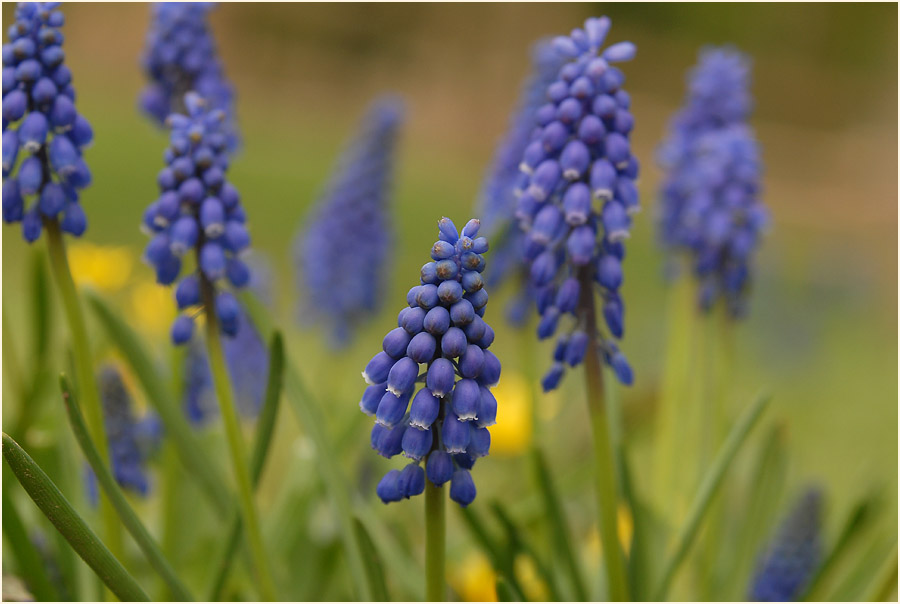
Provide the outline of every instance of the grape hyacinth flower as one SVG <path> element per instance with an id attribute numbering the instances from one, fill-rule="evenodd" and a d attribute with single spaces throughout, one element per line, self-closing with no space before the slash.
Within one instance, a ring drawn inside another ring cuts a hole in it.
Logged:
<path id="1" fill-rule="evenodd" d="M 772 541 L 762 555 L 751 583 L 749 598 L 754 601 L 767 601 L 774 602 L 795 601 L 802 593 L 821 561 L 822 555 L 821 531 L 822 527 L 822 492 L 815 488 L 807 490 L 781 525 Z"/>
<path id="2" fill-rule="evenodd" d="M 255 418 L 261 410 L 266 387 L 269 368 L 269 356 L 268 349 L 251 319 L 242 308 L 237 332 L 234 338 L 227 339 L 223 342 L 224 354 L 239 411 L 246 418 Z M 183 408 L 189 420 L 196 426 L 201 426 L 218 413 L 219 404 L 216 398 L 209 361 L 205 348 L 197 340 L 190 342 L 185 360 L 184 393 Z"/>
<path id="3" fill-rule="evenodd" d="M 104 415 L 104 422 L 107 430 L 113 474 L 116 480 L 121 487 L 143 496 L 148 494 L 150 485 L 146 468 L 147 458 L 158 445 L 162 437 L 162 428 L 159 418 L 151 415 L 139 420 L 135 417 L 133 401 L 124 383 L 119 370 L 111 365 L 101 368 L 99 379 Z"/>
<path id="4" fill-rule="evenodd" d="M 747 122 L 752 105 L 749 89 L 750 71 L 749 58 L 729 48 L 710 48 L 701 51 L 699 64 L 690 72 L 685 106 L 672 120 L 668 137 L 659 150 L 659 163 L 666 173 L 660 193 L 659 235 L 662 245 L 674 253 L 684 253 L 689 257 L 699 285 L 698 302 L 701 309 L 708 312 L 720 298 L 724 301 L 732 318 L 744 315 L 751 271 L 751 260 L 769 220 L 767 210 L 759 198 L 761 169 L 758 144 Z"/>
<path id="5" fill-rule="evenodd" d="M 13 24 L 7 31 L 9 40 L 2 48 L 3 75 L 2 158 L 3 189 L 2 216 L 6 223 L 22 222 L 23 238 L 30 243 L 38 240 L 45 225 L 52 222 L 62 230 L 77 237 L 83 234 L 87 226 L 86 215 L 79 202 L 80 191 L 91 183 L 91 174 L 82 156 L 83 149 L 92 142 L 93 133 L 89 122 L 77 112 L 71 71 L 66 65 L 62 46 L 64 17 L 57 2 L 18 3 Z"/>
<path id="6" fill-rule="evenodd" d="M 542 381 L 545 392 L 557 388 L 567 368 L 581 364 L 590 346 L 599 346 L 599 352 L 622 384 L 632 384 L 632 370 L 614 340 L 623 337 L 624 304 L 618 292 L 623 280 L 624 241 L 629 235 L 631 215 L 640 209 L 636 185 L 639 164 L 631 152 L 629 137 L 634 124 L 629 95 L 623 88 L 624 74 L 610 63 L 632 60 L 637 49 L 629 42 L 620 42 L 600 51 L 612 22 L 606 17 L 587 19 L 584 28 L 553 40 L 556 51 L 567 59 L 545 92 L 544 102 L 534 114 L 536 126 L 522 155 L 520 168 L 525 176 L 514 213 L 525 236 L 524 249 L 540 320 L 537 332 L 540 339 L 553 337 L 566 314 L 574 318 L 574 325 L 557 338 L 553 365 Z M 600 291 L 606 334 L 597 326 L 594 307 L 594 289 Z"/>
<path id="7" fill-rule="evenodd" d="M 398 326 L 385 336 L 382 351 L 375 355 L 362 373 L 368 385 L 360 402 L 361 409 L 376 420 L 371 435 L 371 446 L 386 458 L 402 453 L 412 461 L 402 470 L 390 470 L 377 486 L 377 494 L 386 503 L 421 494 L 427 480 L 437 488 L 450 481 L 450 497 L 464 508 L 474 500 L 476 492 L 470 471 L 477 459 L 488 454 L 490 445 L 489 427 L 495 423 L 497 404 L 490 390 L 499 381 L 501 369 L 499 360 L 489 349 L 494 339 L 494 331 L 483 319 L 488 299 L 481 274 L 485 266 L 483 255 L 488 249 L 487 239 L 477 236 L 481 222 L 474 219 L 467 223 L 460 234 L 450 219 L 444 217 L 439 223 L 439 239 L 431 250 L 432 261 L 422 266 L 420 284 L 410 289 L 407 295 L 408 306 L 398 315 Z"/>
<path id="8" fill-rule="evenodd" d="M 398 99 L 382 98 L 373 103 L 364 119 L 360 133 L 344 152 L 326 189 L 314 210 L 311 218 L 296 239 L 293 247 L 298 289 L 301 294 L 301 318 L 304 322 L 320 319 L 327 323 L 333 344 L 338 347 L 348 344 L 355 326 L 378 311 L 386 278 L 387 255 L 391 242 L 387 210 L 398 130 L 402 119 L 402 105 Z"/>
<path id="9" fill-rule="evenodd" d="M 229 149 L 237 144 L 234 122 L 234 91 L 224 72 L 208 22 L 208 16 L 215 4 L 198 2 L 159 2 L 152 5 L 152 22 L 146 37 L 142 66 L 150 82 L 141 93 L 140 104 L 143 110 L 161 125 L 171 113 L 184 113 L 183 98 L 188 91 L 198 92 L 213 108 L 224 110 L 226 117 L 225 131 L 228 135 Z"/>
<path id="10" fill-rule="evenodd" d="M 523 259 L 525 238 L 514 218 L 518 195 L 524 191 L 527 175 L 520 170 L 521 159 L 535 129 L 535 113 L 545 100 L 547 88 L 555 79 L 564 59 L 555 49 L 549 40 L 541 40 L 532 48 L 532 70 L 522 87 L 517 107 L 510 121 L 508 130 L 496 150 L 479 198 L 479 204 L 483 228 L 493 242 L 491 270 L 485 275 L 488 287 L 497 287 L 511 275 L 515 275 L 520 282 L 520 291 L 507 310 L 507 318 L 513 325 L 520 326 L 525 320 L 534 295 L 528 281 L 528 268 Z"/>
<path id="11" fill-rule="evenodd" d="M 250 240 L 245 224 L 245 216 L 238 191 L 225 179 L 228 166 L 226 120 L 223 110 L 209 107 L 200 96 L 192 92 L 184 96 L 189 116 L 171 114 L 167 121 L 171 129 L 170 145 L 163 156 L 168 167 L 160 171 L 157 180 L 161 194 L 145 211 L 142 227 L 153 237 L 145 249 L 145 258 L 156 271 L 157 282 L 169 286 L 180 276 L 183 256 L 194 251 L 197 269 L 181 278 L 174 292 L 178 308 L 183 311 L 198 307 L 205 311 L 215 310 L 221 331 L 231 337 L 236 336 L 241 320 L 240 306 L 234 295 L 223 287 L 227 283 L 236 288 L 243 288 L 250 281 L 250 270 L 242 258 L 248 251 Z M 194 328 L 194 314 L 186 312 L 175 320 L 171 333 L 174 344 L 183 344 L 191 340 Z"/>

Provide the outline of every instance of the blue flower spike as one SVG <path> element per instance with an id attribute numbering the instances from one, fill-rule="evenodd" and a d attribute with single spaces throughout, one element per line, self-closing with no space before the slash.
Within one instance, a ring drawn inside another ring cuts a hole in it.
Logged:
<path id="1" fill-rule="evenodd" d="M 391 470 L 380 482 L 375 492 L 386 503 L 422 494 L 426 480 L 439 487 L 450 481 L 450 497 L 463 507 L 473 502 L 476 491 L 470 471 L 476 459 L 488 455 L 491 437 L 486 427 L 495 424 L 497 402 L 489 390 L 499 382 L 501 370 L 499 359 L 489 350 L 494 338 L 493 331 L 483 318 L 488 300 L 481 274 L 485 268 L 484 254 L 488 249 L 487 239 L 479 236 L 480 220 L 471 220 L 459 231 L 449 218 L 439 221 L 439 239 L 432 248 L 432 260 L 421 267 L 420 284 L 408 290 L 407 305 L 398 316 L 398 326 L 384 337 L 382 350 L 375 355 L 362 373 L 368 385 L 360 402 L 360 408 L 375 419 L 370 441 L 374 450 L 387 458 L 401 453 L 412 461 L 402 470 Z"/>
<path id="2" fill-rule="evenodd" d="M 745 315 L 752 271 L 752 259 L 769 224 L 768 210 L 760 200 L 762 171 L 758 144 L 748 123 L 753 101 L 749 93 L 750 61 L 745 55 L 731 48 L 707 48 L 701 51 L 698 65 L 689 73 L 688 91 L 683 109 L 673 117 L 668 136 L 658 151 L 658 161 L 666 175 L 660 190 L 659 238 L 663 247 L 671 252 L 670 262 L 681 256 L 688 257 L 698 284 L 697 302 L 702 311 L 708 311 L 720 300 L 724 302 L 731 317 L 739 318 Z"/>
<path id="3" fill-rule="evenodd" d="M 823 493 L 817 488 L 808 488 L 779 527 L 774 537 L 760 557 L 755 574 L 751 582 L 749 598 L 754 601 L 781 602 L 795 601 L 803 592 L 822 560 L 822 521 Z"/>
<path id="4" fill-rule="evenodd" d="M 301 298 L 300 317 L 305 322 L 323 319 L 331 333 L 331 343 L 338 349 L 348 344 L 356 328 L 379 310 L 386 278 L 385 270 L 392 241 L 388 208 L 398 134 L 403 118 L 403 105 L 397 98 L 383 97 L 374 102 L 365 116 L 359 133 L 344 152 L 310 219 L 296 238 L 293 251 L 297 275 L 297 287 Z"/>
<path id="5" fill-rule="evenodd" d="M 47 221 L 58 223 L 61 230 L 78 237 L 87 229 L 87 218 L 79 202 L 81 191 L 91 183 L 91 174 L 82 156 L 83 151 L 92 141 L 93 133 L 89 122 L 77 112 L 71 72 L 64 62 L 62 26 L 64 18 L 57 2 L 24 2 L 17 5 L 14 24 L 8 29 L 8 42 L 3 45 L 2 132 L 3 220 L 8 223 L 21 223 L 24 240 L 30 243 L 38 240 Z"/>
<path id="6" fill-rule="evenodd" d="M 162 432 L 160 420 L 155 416 L 151 415 L 139 420 L 134 416 L 134 404 L 118 369 L 110 364 L 101 369 L 99 383 L 104 414 L 104 423 L 107 430 L 111 461 L 114 477 L 120 486 L 145 497 L 150 491 L 150 481 L 146 466 L 147 459 L 161 442 Z"/>
<path id="7" fill-rule="evenodd" d="M 522 233 L 521 251 L 529 274 L 531 293 L 540 317 L 537 333 L 542 340 L 557 336 L 555 362 L 541 382 L 546 391 L 557 388 L 569 367 L 580 365 L 590 345 L 595 347 L 622 383 L 631 384 L 633 373 L 614 341 L 623 337 L 623 305 L 619 291 L 623 283 L 624 240 L 628 238 L 632 217 L 640 208 L 635 182 L 640 168 L 631 151 L 629 140 L 634 124 L 629 95 L 624 89 L 624 73 L 612 64 L 631 60 L 637 51 L 632 43 L 621 42 L 602 48 L 611 23 L 607 17 L 587 19 L 583 28 L 553 40 L 553 47 L 563 62 L 543 91 L 541 105 L 532 112 L 532 128 L 519 167 L 518 195 L 514 214 Z M 603 325 L 595 325 L 595 292 L 600 294 Z"/>
<path id="8" fill-rule="evenodd" d="M 522 86 L 517 106 L 510 120 L 506 134 L 497 146 L 478 200 L 484 231 L 493 242 L 491 269 L 486 273 L 487 283 L 492 289 L 498 287 L 509 278 L 517 278 L 520 293 L 511 301 L 506 318 L 514 325 L 519 326 L 525 323 L 527 306 L 532 304 L 533 292 L 528 280 L 528 267 L 523 257 L 525 241 L 524 233 L 520 230 L 515 217 L 518 196 L 522 193 L 527 174 L 535 168 L 543 153 L 540 143 L 532 140 L 538 110 L 545 106 L 547 87 L 554 82 L 565 58 L 558 53 L 550 40 L 541 40 L 532 47 L 532 70 Z"/>
<path id="9" fill-rule="evenodd" d="M 215 4 L 200 2 L 159 2 L 152 5 L 151 24 L 146 36 L 144 52 L 141 63 L 149 82 L 140 95 L 140 107 L 162 126 L 171 113 L 184 113 L 183 103 L 184 95 L 191 90 L 197 92 L 214 108 L 223 110 L 227 119 L 223 130 L 229 149 L 234 149 L 237 143 L 234 109 L 234 91 L 224 72 L 209 25 L 208 17 Z"/>
<path id="10" fill-rule="evenodd" d="M 175 289 L 176 302 L 182 313 L 174 322 L 171 335 L 174 344 L 184 344 L 190 341 L 194 331 L 194 317 L 201 312 L 208 312 L 207 304 L 214 305 L 221 331 L 232 338 L 240 330 L 241 312 L 237 301 L 227 288 L 239 289 L 249 284 L 251 273 L 246 263 L 250 240 L 245 223 L 245 215 L 238 192 L 225 178 L 229 163 L 226 131 L 227 125 L 225 111 L 211 107 L 198 93 L 190 92 L 184 98 L 187 115 L 171 114 L 167 120 L 170 131 L 170 145 L 164 154 L 165 166 L 158 175 L 160 195 L 145 211 L 142 228 L 151 238 L 143 257 L 155 270 L 158 284 L 173 285 L 182 276 Z M 195 255 L 197 268 L 181 276 L 184 256 Z M 206 287 L 210 293 L 209 300 L 204 300 L 201 294 Z"/>

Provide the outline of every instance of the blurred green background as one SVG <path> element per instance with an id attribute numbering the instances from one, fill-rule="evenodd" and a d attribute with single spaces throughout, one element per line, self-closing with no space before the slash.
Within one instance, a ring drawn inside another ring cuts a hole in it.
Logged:
<path id="1" fill-rule="evenodd" d="M 363 385 L 357 374 L 379 346 L 434 240 L 436 220 L 447 214 L 459 224 L 470 217 L 488 163 L 529 67 L 529 47 L 537 38 L 567 32 L 591 15 L 607 14 L 614 20 L 610 41 L 631 40 L 639 46 L 637 59 L 624 67 L 636 122 L 632 145 L 643 166 L 639 187 L 645 211 L 637 217 L 625 264 L 626 352 L 636 372 L 636 386 L 622 392 L 639 484 L 650 491 L 647 418 L 652 416 L 662 371 L 667 297 L 653 219 L 660 174 L 653 161 L 654 150 L 683 97 L 685 73 L 704 44 L 732 43 L 752 57 L 756 108 L 752 121 L 762 145 L 765 195 L 775 222 L 759 256 L 749 317 L 739 331 L 738 391 L 744 402 L 762 387 L 775 393 L 768 420 L 783 420 L 791 451 L 789 483 L 794 489 L 813 480 L 826 486 L 830 521 L 840 518 L 855 499 L 873 485 L 883 484 L 889 494 L 884 533 L 897 533 L 897 6 L 861 4 L 745 5 L 620 4 L 391 4 L 222 4 L 212 14 L 213 29 L 228 73 L 237 91 L 237 112 L 244 146 L 233 162 L 229 177 L 242 193 L 256 250 L 272 263 L 279 321 L 288 331 L 296 361 L 326 409 L 331 430 L 340 444 L 343 467 L 364 501 L 399 542 L 422 548 L 422 537 L 408 518 L 421 519 L 421 502 L 376 506 L 373 481 L 393 463 L 378 459 L 368 448 L 369 420 L 356 410 Z M 144 207 L 154 199 L 166 136 L 137 111 L 137 95 L 145 81 L 138 65 L 150 11 L 147 4 L 66 4 L 65 49 L 78 94 L 78 107 L 95 128 L 95 144 L 86 154 L 95 179 L 82 198 L 91 223 L 84 241 L 125 249 L 133 262 L 125 284 L 96 283 L 119 301 L 135 325 L 153 336 L 155 353 L 164 360 L 170 347 L 161 329 L 169 297 L 146 285 L 152 270 L 136 261 L 146 240 L 137 227 Z M 344 354 L 331 355 L 322 333 L 299 331 L 294 322 L 296 294 L 289 244 L 369 100 L 384 91 L 402 94 L 408 104 L 392 204 L 396 248 L 390 269 L 392 294 L 381 313 Z M 583 476 L 572 469 L 588 463 L 589 439 L 580 380 L 574 374 L 557 396 L 543 399 L 541 438 L 560 477 L 576 535 L 591 527 L 593 499 Z M 285 406 L 261 501 L 264 517 L 297 504 L 284 494 L 284 485 L 313 484 L 315 455 Z M 27 248 L 14 226 L 3 228 L 3 303 L 20 344 L 25 337 Z M 526 464 L 515 445 L 479 463 L 475 476 L 481 502 L 529 492 Z M 508 288 L 493 294 L 487 318 L 498 330 L 496 349 L 506 376 L 522 375 L 521 338 L 503 323 Z M 320 545 L 336 538 L 327 500 L 318 500 L 296 511 L 297 533 Z M 474 547 L 452 512 L 449 563 L 464 570 Z M 58 407 L 49 409 L 23 445 L 45 445 Z M 190 544 L 192 526 L 184 535 L 186 560 L 202 565 L 202 543 Z M 347 597 L 339 570 L 327 595 Z M 550 359 L 547 343 L 535 361 L 542 372 Z M 269 536 L 289 540 L 278 528 L 268 525 Z M 3 3 L 4 22 L 10 22 L 13 6 Z M 84 262 L 103 263 L 103 250 Z M 6 396 L 6 416 L 17 404 Z"/>

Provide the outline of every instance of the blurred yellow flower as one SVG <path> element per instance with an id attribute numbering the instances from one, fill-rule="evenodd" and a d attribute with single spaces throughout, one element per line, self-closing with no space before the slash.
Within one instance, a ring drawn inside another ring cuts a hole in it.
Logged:
<path id="1" fill-rule="evenodd" d="M 523 554 L 519 554 L 514 561 L 514 571 L 528 601 L 536 602 L 547 601 L 549 597 L 549 593 L 545 582 L 539 576 L 536 567 L 532 558 Z"/>
<path id="2" fill-rule="evenodd" d="M 449 574 L 450 583 L 463 601 L 476 602 L 497 602 L 496 585 L 496 575 L 491 565 L 483 554 L 476 552 L 469 554 L 455 570 Z"/>
<path id="3" fill-rule="evenodd" d="M 175 303 L 171 288 L 161 286 L 154 281 L 148 279 L 137 283 L 131 288 L 130 299 L 130 317 L 138 328 L 150 335 L 160 335 L 168 332 L 175 317 Z"/>
<path id="4" fill-rule="evenodd" d="M 70 245 L 68 251 L 69 261 L 74 280 L 80 285 L 89 285 L 101 291 L 110 292 L 120 290 L 128 281 L 135 260 L 129 247 L 121 246 L 102 246 L 83 241 L 79 241 Z"/>
<path id="5" fill-rule="evenodd" d="M 517 455 L 521 453 L 527 448 L 531 441 L 533 427 L 532 422 L 533 393 L 529 384 L 520 374 L 514 373 L 504 374 L 500 382 L 492 391 L 497 401 L 497 423 L 490 428 L 491 438 L 491 455 Z"/>
<path id="6" fill-rule="evenodd" d="M 633 533 L 633 520 L 629 509 L 625 505 L 620 505 L 618 510 L 617 519 L 617 529 L 619 541 L 625 553 L 629 554 Z M 592 527 L 588 535 L 585 545 L 587 551 L 587 555 L 593 565 L 598 565 L 601 557 L 601 539 L 598 531 L 596 527 Z"/>

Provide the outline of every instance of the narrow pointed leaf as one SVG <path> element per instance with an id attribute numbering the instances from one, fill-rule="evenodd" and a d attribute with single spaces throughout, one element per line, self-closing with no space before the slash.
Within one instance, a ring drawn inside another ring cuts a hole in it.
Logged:
<path id="1" fill-rule="evenodd" d="M 575 593 L 575 600 L 586 601 L 588 598 L 585 580 L 572 546 L 568 525 L 561 502 L 556 490 L 554 482 L 543 455 L 539 448 L 535 446 L 532 450 L 533 463 L 537 477 L 537 482 L 544 505 L 546 517 L 550 525 L 550 530 L 558 553 L 562 556 L 564 565 Z"/>
<path id="2" fill-rule="evenodd" d="M 502 574 L 498 574 L 496 580 L 496 585 L 497 601 L 502 602 L 513 602 L 522 601 L 517 596 L 509 581 Z"/>
<path id="3" fill-rule="evenodd" d="M 654 599 L 660 601 L 664 601 L 671 583 L 693 542 L 698 532 L 708 508 L 736 454 L 761 416 L 770 399 L 770 395 L 761 395 L 744 412 L 733 427 L 722 447 L 714 459 L 712 465 L 704 477 L 697 494 L 691 505 L 687 518 L 676 538 L 672 552 L 667 559 L 662 578 Z"/>
<path id="4" fill-rule="evenodd" d="M 2 438 L 3 455 L 19 481 L 37 506 L 110 590 L 122 601 L 150 601 L 147 595 L 128 572 L 93 532 L 46 474 L 22 448 L 4 432 Z"/>
<path id="5" fill-rule="evenodd" d="M 293 364 L 288 361 L 289 355 L 285 351 L 285 366 L 284 385 L 286 397 L 301 426 L 313 442 L 315 446 L 320 476 L 335 507 L 340 524 L 340 530 L 351 577 L 353 578 L 358 598 L 367 601 L 372 600 L 375 588 L 369 581 L 363 560 L 362 546 L 354 529 L 349 488 L 337 463 L 337 458 L 330 437 L 327 433 L 321 411 L 310 395 L 299 372 Z M 273 327 L 260 303 L 248 291 L 241 294 L 241 301 L 260 333 L 266 336 L 273 332 Z"/>
<path id="6" fill-rule="evenodd" d="M 824 598 L 825 584 L 830 572 L 839 564 L 874 515 L 874 509 L 877 505 L 877 495 L 872 494 L 864 498 L 854 506 L 844 523 L 836 541 L 807 585 L 803 595 L 797 600 L 806 601 L 820 601 Z"/>
<path id="7" fill-rule="evenodd" d="M 103 462 L 95 445 L 88 434 L 87 427 L 76 398 L 66 378 L 63 374 L 60 378 L 60 386 L 70 424 L 77 441 L 104 492 L 124 525 L 134 539 L 152 567 L 159 573 L 177 600 L 182 601 L 193 601 L 193 597 L 184 585 L 163 555 L 158 546 L 129 504 L 112 474 Z"/>
<path id="8" fill-rule="evenodd" d="M 143 387 L 149 401 L 161 418 L 167 434 L 174 441 L 179 453 L 179 458 L 218 512 L 224 517 L 231 517 L 231 511 L 235 509 L 233 496 L 228 491 L 224 477 L 192 432 L 181 410 L 159 376 L 159 370 L 144 349 L 138 337 L 128 325 L 96 294 L 88 292 L 86 296 L 92 309 L 109 336 L 127 361 Z"/>
<path id="9" fill-rule="evenodd" d="M 470 506 L 466 508 L 460 508 L 460 513 L 471 533 L 497 572 L 505 575 L 508 587 L 515 595 L 516 600 L 524 600 L 523 590 L 514 573 L 514 559 L 518 551 L 512 543 L 505 547 L 487 530 L 482 519 L 476 509 Z"/>
<path id="10" fill-rule="evenodd" d="M 513 551 L 520 551 L 532 558 L 538 573 L 543 579 L 548 589 L 550 599 L 554 601 L 562 600 L 556 580 L 546 562 L 531 545 L 525 537 L 525 532 L 516 526 L 506 508 L 498 501 L 493 501 L 491 505 L 492 510 L 500 523 L 503 527 Z M 525 600 L 524 588 L 519 588 Z"/>
<path id="11" fill-rule="evenodd" d="M 873 581 L 860 600 L 867 602 L 877 602 L 890 601 L 891 596 L 897 592 L 898 578 L 898 548 L 896 542 L 891 553 L 886 557 L 883 564 L 879 568 Z"/>
<path id="12" fill-rule="evenodd" d="M 361 544 L 363 549 L 363 560 L 366 567 L 366 571 L 369 582 L 373 589 L 373 599 L 376 601 L 390 601 L 384 577 L 384 573 L 382 561 L 374 543 L 362 523 L 356 518 L 354 518 L 354 526 L 357 538 Z"/>
<path id="13" fill-rule="evenodd" d="M 3 509 L 2 520 L 3 533 L 15 547 L 12 552 L 12 556 L 16 561 L 27 586 L 37 601 L 56 601 L 60 599 L 48 576 L 45 566 L 40 554 L 29 536 L 8 490 L 4 488 L 2 495 L 2 505 Z"/>
<path id="14" fill-rule="evenodd" d="M 284 353 L 282 335 L 276 331 L 272 336 L 269 351 L 269 371 L 264 401 L 257 424 L 253 450 L 251 456 L 250 472 L 254 490 L 259 486 L 274 431 L 283 385 Z M 210 590 L 210 601 L 218 601 L 230 572 L 231 565 L 239 544 L 242 530 L 241 515 L 236 513 L 231 522 L 231 528 L 218 566 L 218 570 Z"/>

